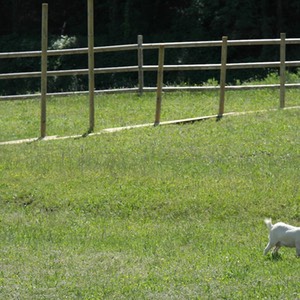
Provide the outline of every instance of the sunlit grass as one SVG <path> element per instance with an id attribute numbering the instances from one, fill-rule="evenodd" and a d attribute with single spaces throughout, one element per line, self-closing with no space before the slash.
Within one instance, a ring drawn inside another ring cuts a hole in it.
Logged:
<path id="1" fill-rule="evenodd" d="M 148 123 L 154 123 L 156 104 L 156 93 L 145 93 L 141 98 L 136 94 L 103 94 L 95 96 L 95 132 L 105 128 L 118 127 Z M 88 96 L 73 96 L 64 97 L 49 97 L 47 103 L 47 124 L 46 135 L 51 136 L 80 135 L 86 133 L 89 127 L 89 101 Z M 39 137 L 40 133 L 40 100 L 10 101 L 0 102 L 0 141 Z M 219 91 L 209 92 L 182 92 L 164 93 L 162 101 L 161 121 L 177 120 L 218 114 L 219 104 Z M 279 108 L 279 90 L 265 89 L 257 90 L 239 90 L 226 92 L 225 107 L 225 112 L 241 112 L 266 110 Z M 285 107 L 299 106 L 300 100 L 298 89 L 287 89 Z M 278 83 L 278 78 L 273 73 L 262 83 Z M 296 75 L 291 76 L 294 83 Z M 258 84 L 259 82 L 253 81 L 252 83 Z"/>
<path id="2" fill-rule="evenodd" d="M 299 299 L 299 261 L 295 256 L 295 249 L 282 248 L 280 260 L 262 256 L 262 252 L 268 240 L 268 233 L 263 221 L 264 217 L 272 217 L 275 222 L 280 220 L 300 226 L 299 160 L 300 156 L 299 109 L 289 109 L 224 118 L 218 122 L 214 119 L 192 124 L 142 128 L 85 138 L 0 146 L 0 241 L 0 294 L 3 299 L 275 299 Z M 141 98 L 135 95 L 96 96 L 96 129 L 143 123 L 154 120 L 155 94 L 147 94 Z M 67 98 L 49 100 L 49 112 L 53 116 L 49 122 L 49 134 L 82 134 L 87 127 L 88 103 L 85 97 Z M 216 93 L 166 93 L 163 97 L 162 120 L 213 114 L 218 107 L 218 98 Z M 4 123 L 1 119 L 1 140 L 39 135 L 34 125 L 24 128 L 20 125 L 32 112 L 38 116 L 39 104 L 35 101 L 0 104 L 7 108 Z M 266 95 L 249 92 L 228 92 L 228 109 L 236 111 L 269 109 L 279 107 L 270 90 Z M 23 113 L 17 118 L 9 111 L 18 109 Z M 13 136 L 2 128 L 18 130 Z"/>

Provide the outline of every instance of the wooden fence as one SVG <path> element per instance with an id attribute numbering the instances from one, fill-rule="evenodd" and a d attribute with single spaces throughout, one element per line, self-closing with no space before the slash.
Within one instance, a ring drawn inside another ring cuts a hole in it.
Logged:
<path id="1" fill-rule="evenodd" d="M 224 114 L 225 100 L 225 91 L 228 90 L 275 88 L 280 90 L 280 96 L 279 107 L 284 109 L 285 103 L 285 91 L 286 87 L 293 88 L 299 88 L 300 84 L 287 84 L 285 76 L 287 67 L 300 67 L 300 61 L 286 61 L 286 45 L 300 45 L 300 38 L 286 38 L 285 32 L 281 34 L 280 38 L 276 39 L 264 39 L 230 40 L 225 36 L 219 41 L 170 42 L 168 43 L 143 43 L 143 37 L 139 35 L 136 44 L 95 47 L 93 39 L 93 0 L 89 0 L 88 17 L 89 23 L 88 30 L 89 42 L 87 48 L 83 48 L 56 50 L 48 50 L 47 42 L 48 40 L 48 5 L 43 3 L 42 24 L 41 51 L 33 51 L 0 53 L 0 59 L 37 57 L 41 57 L 41 71 L 31 72 L 12 73 L 0 74 L 0 79 L 35 78 L 41 78 L 41 94 L 35 94 L 0 96 L 0 101 L 26 99 L 37 97 L 41 97 L 41 137 L 46 136 L 46 96 L 61 96 L 73 94 L 89 94 L 90 100 L 90 123 L 89 132 L 93 131 L 94 123 L 94 108 L 93 97 L 94 93 L 100 93 L 135 92 L 141 95 L 147 91 L 156 91 L 156 111 L 154 125 L 160 124 L 160 115 L 162 99 L 162 92 L 182 90 L 193 91 L 215 90 L 218 89 L 220 97 L 218 116 L 220 117 Z M 191 64 L 169 65 L 164 64 L 166 49 L 177 48 L 202 48 L 205 47 L 217 47 L 221 48 L 221 62 L 218 64 Z M 226 74 L 227 70 L 236 69 L 249 69 L 252 68 L 279 68 L 280 80 L 279 84 L 257 85 L 248 85 L 226 86 Z M 164 72 L 181 71 L 204 71 L 207 70 L 220 70 L 220 84 L 217 86 L 190 86 L 179 87 L 163 86 L 163 76 Z M 227 63 L 227 47 L 252 46 L 259 45 L 277 45 L 280 49 L 280 56 L 279 61 L 239 63 Z M 89 75 L 89 91 L 83 91 L 59 93 L 47 93 L 47 78 L 50 76 L 70 76 L 73 75 Z M 94 85 L 94 75 L 98 74 L 115 73 L 121 73 L 124 72 L 134 72 L 138 73 L 138 80 L 136 88 L 126 88 L 103 90 L 95 90 Z M 94 67 L 94 55 L 97 53 L 114 52 L 137 51 L 137 65 L 129 66 L 97 68 Z M 47 60 L 49 56 L 78 55 L 88 55 L 89 59 L 88 69 L 58 70 L 47 70 Z M 158 65 L 144 65 L 144 50 L 153 49 L 158 50 Z M 157 87 L 148 87 L 144 86 L 144 72 L 157 72 Z"/>

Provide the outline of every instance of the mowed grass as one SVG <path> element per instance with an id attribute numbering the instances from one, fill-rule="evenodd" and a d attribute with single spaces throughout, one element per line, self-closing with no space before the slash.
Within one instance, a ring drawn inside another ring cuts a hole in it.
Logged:
<path id="1" fill-rule="evenodd" d="M 261 255 L 268 240 L 268 233 L 262 219 L 268 217 L 300 226 L 299 164 L 300 160 L 300 109 L 289 109 L 224 118 L 218 122 L 214 119 L 187 125 L 176 125 L 142 128 L 84 138 L 0 146 L 0 168 L 1 172 L 0 191 L 0 294 L 2 299 L 300 299 L 299 260 L 295 255 L 295 249 L 283 248 L 279 259 Z M 116 95 L 97 98 L 98 107 L 107 105 L 106 118 L 97 120 L 97 129 L 149 122 L 154 115 L 144 105 L 155 107 L 152 93 L 142 98 L 131 95 L 124 96 Z M 163 119 L 169 119 L 211 114 L 218 105 L 217 96 L 210 94 L 175 93 L 164 96 Z M 71 107 L 75 101 L 87 101 L 80 98 L 52 99 L 49 109 L 57 114 L 71 114 L 65 119 L 53 118 L 50 134 L 82 133 L 87 120 L 81 117 L 86 113 Z M 273 108 L 278 106 L 277 98 L 266 97 L 240 92 L 239 105 L 232 99 L 238 95 L 229 93 L 228 106 L 236 111 Z M 1 128 L 13 128 L 18 119 L 11 111 L 12 119 L 1 120 Z M 39 132 L 21 130 L 13 138 L 37 136 Z M 7 102 L 0 105 L 7 108 L 6 117 L 14 106 Z M 30 109 L 38 103 L 32 101 L 29 105 Z M 25 104 L 14 102 L 20 109 Z M 121 107 L 127 118 L 117 110 Z M 296 97 L 289 101 L 297 105 Z M 193 103 L 204 101 L 206 106 Z"/>
<path id="2" fill-rule="evenodd" d="M 95 95 L 95 132 L 108 128 L 148 123 L 154 123 L 156 106 L 156 93 L 145 93 L 141 98 L 136 94 Z M 73 135 L 80 135 L 86 133 L 89 127 L 89 101 L 88 96 L 71 96 L 67 97 L 48 97 L 47 104 L 47 118 L 46 135 L 51 136 L 56 135 L 60 136 Z M 11 101 L 4 101 L 0 102 L 0 142 L 19 139 L 36 138 L 40 136 L 40 99 L 33 100 Z M 214 115 L 218 114 L 219 106 L 219 94 L 217 90 L 213 92 L 200 92 L 190 93 L 184 92 L 164 93 L 162 101 L 161 117 L 161 121 L 165 121 L 204 116 Z M 275 109 L 279 107 L 279 90 L 251 90 L 247 91 L 226 91 L 225 112 L 236 112 L 253 111 Z M 286 107 L 297 106 L 300 102 L 300 96 L 298 90 L 294 89 L 289 89 L 286 93 Z"/>

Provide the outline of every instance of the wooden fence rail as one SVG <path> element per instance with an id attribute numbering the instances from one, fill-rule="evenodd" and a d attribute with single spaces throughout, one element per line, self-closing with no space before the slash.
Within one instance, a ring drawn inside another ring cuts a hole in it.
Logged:
<path id="1" fill-rule="evenodd" d="M 286 45 L 300 45 L 300 38 L 287 38 L 283 32 L 278 39 L 229 40 L 224 36 L 221 41 L 203 41 L 181 42 L 155 43 L 143 43 L 143 37 L 139 35 L 136 44 L 119 45 L 95 47 L 93 38 L 94 34 L 93 29 L 93 0 L 88 0 L 88 47 L 84 48 L 53 50 L 49 50 L 47 45 L 48 37 L 47 31 L 48 21 L 48 4 L 42 4 L 42 42 L 41 51 L 12 52 L 0 53 L 0 59 L 6 59 L 36 57 L 41 59 L 41 71 L 29 72 L 7 73 L 0 74 L 0 80 L 28 78 L 41 78 L 41 93 L 37 94 L 0 96 L 0 101 L 11 100 L 25 99 L 37 97 L 41 97 L 41 137 L 46 136 L 46 95 L 52 95 L 89 94 L 90 100 L 90 123 L 89 132 L 93 131 L 94 123 L 93 117 L 94 111 L 93 97 L 94 93 L 136 92 L 140 95 L 148 91 L 157 91 L 157 102 L 155 118 L 155 126 L 160 123 L 160 108 L 162 100 L 162 91 L 190 90 L 188 91 L 220 90 L 220 99 L 218 116 L 222 116 L 224 112 L 225 98 L 225 90 L 249 89 L 262 88 L 273 88 L 280 89 L 280 98 L 279 107 L 284 108 L 285 104 L 285 88 L 299 88 L 300 84 L 286 84 L 285 72 L 287 67 L 300 67 L 300 61 L 286 61 Z M 175 48 L 202 48 L 205 47 L 221 47 L 221 62 L 218 64 L 192 64 L 164 65 L 165 50 Z M 204 71 L 207 70 L 220 70 L 220 86 L 167 87 L 163 87 L 163 73 L 175 71 Z M 254 85 L 226 86 L 226 74 L 227 70 L 236 69 L 253 69 L 256 68 L 279 68 L 280 80 L 279 84 L 263 85 Z M 260 45 L 278 45 L 280 52 L 279 61 L 239 63 L 227 63 L 227 51 L 228 47 L 249 46 L 257 46 Z M 98 74 L 115 73 L 121 73 L 124 72 L 134 72 L 138 73 L 138 77 L 137 88 L 130 88 L 103 90 L 95 90 L 94 83 L 94 76 Z M 51 76 L 73 76 L 76 75 L 89 75 L 89 91 L 81 91 L 58 93 L 47 93 L 47 78 Z M 99 53 L 114 52 L 119 52 L 122 51 L 137 51 L 137 65 L 129 66 L 97 68 L 94 67 L 94 55 Z M 89 66 L 85 69 L 61 70 L 47 70 L 47 63 L 48 57 L 55 56 L 62 56 L 65 55 L 88 55 L 89 61 Z M 144 65 L 144 50 L 154 49 L 158 50 L 158 65 Z M 148 87 L 144 86 L 144 72 L 157 72 L 157 87 Z"/>
<path id="2" fill-rule="evenodd" d="M 143 65 L 141 60 L 140 65 L 117 67 L 95 68 L 95 74 L 116 73 L 126 72 L 151 71 L 157 72 L 158 68 L 158 65 Z M 182 64 L 178 65 L 164 65 L 164 71 L 188 71 L 211 70 L 220 70 L 222 64 Z M 226 69 L 245 69 L 268 68 L 279 68 L 282 61 L 273 61 L 271 62 L 261 62 L 239 63 L 226 63 Z M 174 48 L 177 44 L 177 48 L 190 47 L 208 47 L 206 43 L 198 42 L 190 43 L 192 42 L 179 42 L 177 43 L 167 43 L 145 44 L 140 45 L 140 48 L 145 49 L 159 49 L 160 46 L 164 46 L 165 49 Z M 33 72 L 4 73 L 0 74 L 0 79 L 36 78 L 41 77 L 41 71 L 36 71 Z M 104 47 L 94 47 L 94 54 L 98 53 L 120 51 L 138 50 L 139 48 L 138 44 L 136 45 L 132 45 Z M 53 50 L 47 50 L 47 56 L 65 55 L 88 54 L 88 48 L 75 48 L 77 49 Z M 22 52 L 0 53 L 0 59 L 10 58 L 41 57 L 41 51 L 32 51 L 30 52 Z M 60 76 L 83 75 L 87 75 L 89 70 L 87 69 L 60 70 L 47 72 L 47 76 Z M 232 46 L 246 46 L 258 45 L 257 40 L 249 40 L 233 41 L 227 40 L 227 47 Z M 285 61 L 285 67 L 300 67 L 300 60 L 298 61 Z M 286 39 L 285 45 L 292 44 L 300 44 L 300 39 Z M 266 42 L 260 44 L 274 45 L 279 44 L 274 40 L 260 40 Z M 221 42 L 218 41 L 209 43 L 212 45 L 222 46 Z M 0 100 L 5 100 L 5 96 L 1 96 Z M 19 100 L 22 95 L 15 95 Z M 273 43 L 265 43 L 268 41 L 273 41 Z M 25 95 L 29 98 L 32 95 Z"/>

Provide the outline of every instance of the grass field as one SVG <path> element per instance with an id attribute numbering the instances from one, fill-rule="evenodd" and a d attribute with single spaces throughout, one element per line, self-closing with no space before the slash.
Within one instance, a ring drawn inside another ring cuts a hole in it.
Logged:
<path id="1" fill-rule="evenodd" d="M 97 95 L 95 98 L 95 132 L 107 128 L 149 123 L 154 123 L 156 102 L 156 93 L 145 93 L 143 97 L 133 94 Z M 49 98 L 47 104 L 47 135 L 50 136 L 56 135 L 61 136 L 82 134 L 86 133 L 89 127 L 89 109 L 88 96 L 71 96 L 69 97 L 57 97 Z M 34 100 L 12 101 L 0 101 L 0 142 L 12 140 L 31 138 L 35 138 L 40 136 L 40 100 Z M 219 104 L 219 94 L 217 90 L 216 92 L 194 93 L 176 92 L 163 94 L 162 106 L 161 121 L 173 120 L 218 114 Z M 255 111 L 269 109 L 277 109 L 279 106 L 279 90 L 250 90 L 248 91 L 229 91 L 226 93 L 225 112 L 234 112 Z M 297 89 L 289 89 L 286 93 L 286 107 L 297 106 L 300 102 L 299 93 Z"/>
<path id="2" fill-rule="evenodd" d="M 142 128 L 85 138 L 0 146 L 0 168 L 1 172 L 0 191 L 0 294 L 2 299 L 300 299 L 299 274 L 300 260 L 295 257 L 295 249 L 282 248 L 280 257 L 276 259 L 261 254 L 268 241 L 268 231 L 262 219 L 268 217 L 300 226 L 300 193 L 299 189 L 300 169 L 300 109 L 289 109 L 224 118 L 218 122 L 214 119 L 187 125 L 178 125 Z M 97 129 L 152 122 L 154 118 L 155 94 L 150 94 L 140 98 L 134 95 L 97 96 Z M 0 127 L 1 141 L 38 136 L 38 101 L 2 102 Z M 52 99 L 49 103 L 49 135 L 56 134 L 62 135 L 83 133 L 88 128 L 86 97 Z M 168 120 L 212 114 L 217 113 L 218 97 L 213 93 L 175 93 L 164 95 L 162 120 Z M 227 111 L 259 110 L 278 107 L 278 91 L 228 92 Z M 299 105 L 299 97 L 295 89 L 287 94 L 287 106 Z"/>

